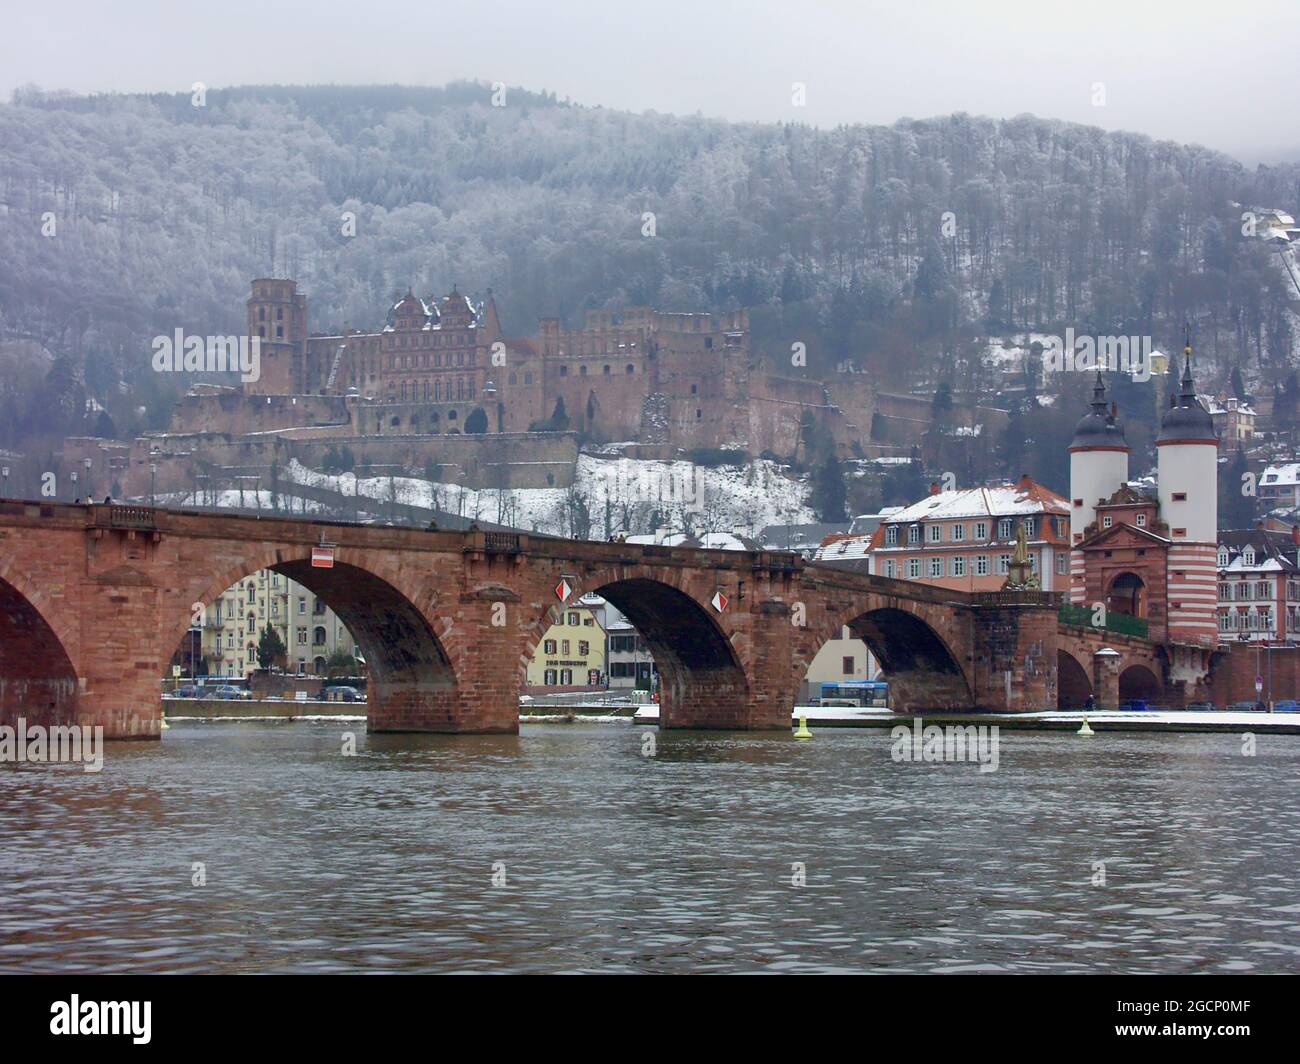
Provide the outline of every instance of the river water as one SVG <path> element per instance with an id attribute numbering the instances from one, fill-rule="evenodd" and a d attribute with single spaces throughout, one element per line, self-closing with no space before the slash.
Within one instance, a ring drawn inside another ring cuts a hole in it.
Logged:
<path id="1" fill-rule="evenodd" d="M 624 724 L 526 724 L 518 737 L 366 736 L 363 723 L 174 724 L 161 742 L 110 744 L 102 774 L 86 774 L 77 766 L 0 765 L 0 970 L 50 972 L 1300 972 L 1300 738 L 1260 735 L 1255 757 L 1243 756 L 1240 736 L 1002 732 L 998 771 L 981 773 L 975 764 L 895 764 L 888 732 L 825 729 L 803 744 L 784 734 L 666 733 Z M 342 755 L 343 731 L 356 732 L 356 755 Z"/>

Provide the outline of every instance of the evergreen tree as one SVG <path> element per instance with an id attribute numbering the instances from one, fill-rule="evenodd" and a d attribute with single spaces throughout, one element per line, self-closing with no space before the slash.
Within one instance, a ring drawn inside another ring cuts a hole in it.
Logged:
<path id="1" fill-rule="evenodd" d="M 487 432 L 488 428 L 488 419 L 486 413 L 481 407 L 476 407 L 465 420 L 464 425 L 464 429 L 465 433 L 474 434 L 482 434 Z"/>
<path id="2" fill-rule="evenodd" d="M 1239 365 L 1233 367 L 1230 378 L 1231 387 L 1234 395 L 1240 401 L 1247 401 L 1248 397 Z"/>
<path id="3" fill-rule="evenodd" d="M 828 523 L 845 521 L 849 518 L 846 510 L 847 492 L 842 466 L 832 450 L 827 450 L 813 469 L 810 504 L 817 514 L 819 521 Z"/>
<path id="4" fill-rule="evenodd" d="M 1243 489 L 1246 482 L 1242 479 L 1250 470 L 1244 453 L 1238 448 L 1227 463 L 1218 480 L 1219 508 L 1220 527 L 1228 529 L 1249 529 L 1254 527 L 1256 518 L 1254 497 L 1246 494 Z"/>
<path id="5" fill-rule="evenodd" d="M 287 652 L 287 648 L 275 629 L 268 623 L 261 634 L 257 648 L 257 659 L 260 668 L 264 670 L 271 668 L 275 664 L 284 662 Z"/>

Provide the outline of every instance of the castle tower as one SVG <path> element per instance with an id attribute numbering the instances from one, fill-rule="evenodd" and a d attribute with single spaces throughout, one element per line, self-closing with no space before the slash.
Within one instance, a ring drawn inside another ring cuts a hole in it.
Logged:
<path id="1" fill-rule="evenodd" d="M 1072 545 L 1080 543 L 1088 526 L 1095 522 L 1097 504 L 1110 497 L 1128 478 L 1129 447 L 1115 412 L 1106 402 L 1104 381 L 1098 369 L 1090 411 L 1079 422 L 1070 446 L 1070 485 L 1071 505 L 1070 528 Z M 1083 605 L 1086 597 L 1084 555 L 1075 549 L 1071 554 L 1070 602 Z"/>
<path id="2" fill-rule="evenodd" d="M 310 390 L 306 379 L 307 319 L 306 296 L 297 292 L 295 281 L 283 279 L 262 278 L 253 280 L 250 298 L 246 301 L 248 336 L 260 338 L 260 380 L 244 385 L 247 392 L 260 395 L 281 394 L 304 394 Z"/>
<path id="3" fill-rule="evenodd" d="M 1185 362 L 1180 388 L 1162 419 L 1156 443 L 1158 454 L 1158 492 L 1161 520 L 1168 526 L 1171 545 L 1168 555 L 1166 574 L 1170 640 L 1211 644 L 1217 642 L 1216 604 L 1217 588 L 1217 496 L 1218 442 L 1211 416 L 1196 397 L 1191 368 L 1190 340 L 1185 348 Z"/>

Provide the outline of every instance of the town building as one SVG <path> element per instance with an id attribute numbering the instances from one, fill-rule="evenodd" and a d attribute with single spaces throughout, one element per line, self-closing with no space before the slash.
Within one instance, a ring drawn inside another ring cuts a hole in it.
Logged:
<path id="1" fill-rule="evenodd" d="M 272 570 L 258 570 L 225 591 L 205 610 L 200 631 L 192 631 L 186 641 L 200 640 L 202 659 L 210 676 L 247 677 L 259 669 L 257 647 L 268 623 L 286 647 L 285 661 L 279 665 L 287 671 L 303 674 L 324 675 L 330 659 L 337 653 L 356 658 L 356 645 L 347 628 L 323 600 L 303 586 Z"/>
<path id="2" fill-rule="evenodd" d="M 880 675 L 879 665 L 863 640 L 855 637 L 849 627 L 845 626 L 840 631 L 821 646 L 809 668 L 798 695 L 799 704 L 805 704 L 819 699 L 822 684 L 849 681 L 864 681 L 877 679 Z"/>
<path id="3" fill-rule="evenodd" d="M 1217 617 L 1220 640 L 1275 645 L 1295 645 L 1300 634 L 1300 525 L 1287 532 L 1258 529 L 1221 531 L 1218 538 L 1218 594 Z"/>
<path id="4" fill-rule="evenodd" d="M 1066 499 L 1024 475 L 1018 482 L 943 491 L 934 483 L 926 499 L 879 516 L 879 525 L 870 533 L 827 536 L 815 557 L 815 561 L 861 570 L 896 579 L 916 580 L 967 591 L 996 590 L 1003 586 L 1010 570 L 1018 532 L 1023 529 L 1028 548 L 1032 573 L 1043 590 L 1058 590 L 1066 586 L 1069 562 L 1069 507 Z"/>
<path id="5" fill-rule="evenodd" d="M 1286 463 L 1266 466 L 1260 475 L 1257 484 L 1257 495 L 1265 509 L 1294 508 L 1300 504 L 1300 496 L 1297 492 L 1297 486 L 1300 482 L 1300 463 Z"/>
<path id="6" fill-rule="evenodd" d="M 602 686 L 606 680 L 606 634 L 599 621 L 600 614 L 606 603 L 597 596 L 589 595 L 555 608 L 556 620 L 548 627 L 527 668 L 527 683 L 529 687 L 562 688 Z"/>
<path id="7" fill-rule="evenodd" d="M 1210 414 L 1221 448 L 1234 450 L 1245 449 L 1255 435 L 1256 412 L 1250 404 L 1233 396 L 1214 396 L 1203 394 L 1198 396 L 1199 401 Z"/>
<path id="8" fill-rule="evenodd" d="M 628 619 L 611 604 L 606 603 L 603 615 L 603 623 L 608 639 L 607 661 L 608 685 L 610 689 L 638 689 L 646 691 L 654 690 L 657 679 L 657 672 L 650 649 L 642 637 Z"/>

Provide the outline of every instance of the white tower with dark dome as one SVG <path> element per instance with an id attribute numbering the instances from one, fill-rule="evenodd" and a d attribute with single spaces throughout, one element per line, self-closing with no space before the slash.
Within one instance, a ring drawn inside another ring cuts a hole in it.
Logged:
<path id="1" fill-rule="evenodd" d="M 1218 440 L 1211 416 L 1196 396 L 1191 367 L 1191 342 L 1185 348 L 1185 362 L 1179 390 L 1163 417 L 1156 443 L 1158 458 L 1158 494 L 1161 521 L 1167 525 L 1170 542 L 1167 581 L 1169 638 L 1175 642 L 1212 643 L 1217 642 L 1217 545 L 1218 523 L 1217 502 Z"/>
<path id="2" fill-rule="evenodd" d="M 1070 445 L 1070 490 L 1071 498 L 1070 541 L 1072 547 L 1083 540 L 1086 528 L 1095 522 L 1097 504 L 1110 497 L 1128 478 L 1129 447 L 1114 408 L 1107 405 L 1104 380 L 1098 370 L 1090 410 L 1079 423 Z M 1071 550 L 1070 602 L 1082 605 L 1086 597 L 1083 553 Z"/>

